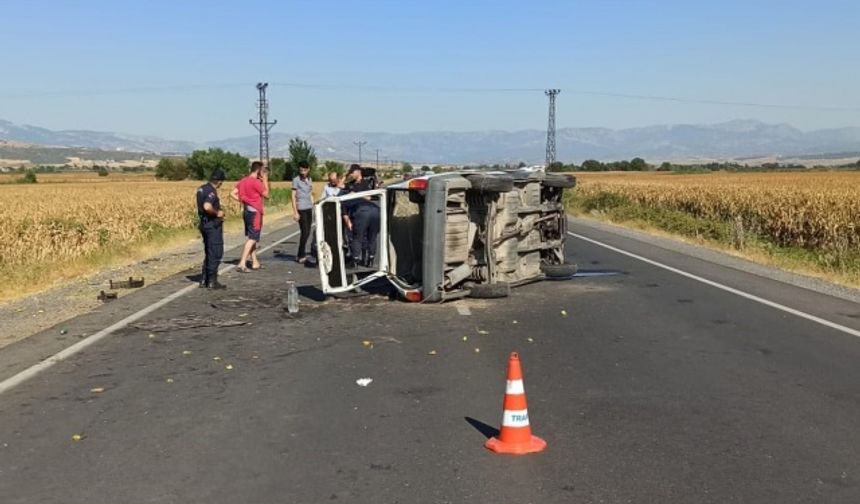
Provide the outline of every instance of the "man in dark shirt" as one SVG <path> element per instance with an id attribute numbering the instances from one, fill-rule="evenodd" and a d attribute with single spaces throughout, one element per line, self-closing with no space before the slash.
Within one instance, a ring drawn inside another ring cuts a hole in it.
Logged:
<path id="1" fill-rule="evenodd" d="M 222 185 L 225 175 L 222 170 L 216 168 L 212 173 L 208 182 L 197 189 L 196 197 L 200 231 L 203 239 L 205 256 L 202 270 L 203 276 L 199 286 L 214 289 L 222 289 L 227 288 L 218 282 L 218 268 L 222 259 L 224 246 L 223 237 L 223 221 L 225 214 L 221 207 L 217 191 Z"/>
<path id="2" fill-rule="evenodd" d="M 368 199 L 361 198 L 344 202 L 345 211 L 344 220 L 348 230 L 353 234 L 350 242 L 351 266 L 355 263 L 362 264 L 369 267 L 373 265 L 377 249 L 377 245 L 380 228 L 380 217 L 378 204 Z M 363 177 L 361 167 L 354 163 L 349 169 L 347 176 L 349 182 L 340 195 L 352 192 L 360 192 L 374 189 L 372 181 Z"/>

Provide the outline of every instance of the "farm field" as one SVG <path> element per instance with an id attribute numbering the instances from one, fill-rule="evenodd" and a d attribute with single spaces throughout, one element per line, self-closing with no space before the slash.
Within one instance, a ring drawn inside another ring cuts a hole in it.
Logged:
<path id="1" fill-rule="evenodd" d="M 579 183 L 568 202 L 572 211 L 623 223 L 634 223 L 689 237 L 721 244 L 738 251 L 769 256 L 782 266 L 786 261 L 818 273 L 837 276 L 837 280 L 853 285 L 860 283 L 860 172 L 840 172 L 714 173 L 692 174 L 616 172 L 602 173 L 576 173 Z"/>
<path id="2" fill-rule="evenodd" d="M 197 181 L 154 181 L 153 175 L 131 174 L 113 174 L 106 177 L 84 174 L 40 174 L 38 184 L 0 184 L 0 296 L 0 300 L 17 295 L 23 290 L 32 292 L 44 289 L 62 279 L 91 273 L 101 265 L 133 256 L 139 246 L 169 239 L 176 236 L 195 237 L 196 231 L 195 189 L 203 182 Z M 277 190 L 270 201 L 271 216 L 289 206 L 289 182 L 273 182 L 272 187 Z M 230 220 L 239 221 L 239 204 L 229 199 L 229 193 L 235 183 L 227 181 L 221 188 L 220 194 Z"/>

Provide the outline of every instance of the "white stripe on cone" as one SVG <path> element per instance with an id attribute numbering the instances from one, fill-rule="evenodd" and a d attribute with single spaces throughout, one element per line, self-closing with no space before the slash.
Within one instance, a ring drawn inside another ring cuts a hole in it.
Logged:
<path id="1" fill-rule="evenodd" d="M 512 427 L 516 428 L 529 426 L 528 413 L 526 409 L 521 410 L 504 410 L 502 425 L 505 427 Z"/>
<path id="2" fill-rule="evenodd" d="M 506 390 L 506 394 L 511 395 L 520 395 L 524 394 L 524 386 L 522 380 L 507 380 Z"/>

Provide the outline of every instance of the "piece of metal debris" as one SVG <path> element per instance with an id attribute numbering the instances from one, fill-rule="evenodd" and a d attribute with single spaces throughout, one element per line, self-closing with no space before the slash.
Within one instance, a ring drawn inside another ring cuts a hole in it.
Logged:
<path id="1" fill-rule="evenodd" d="M 221 320 L 211 317 L 204 317 L 193 315 L 189 316 L 166 319 L 160 319 L 130 324 L 130 327 L 153 332 L 163 332 L 206 327 L 228 327 L 245 325 L 249 325 L 249 322 L 241 320 Z"/>
<path id="2" fill-rule="evenodd" d="M 117 293 L 106 293 L 106 292 L 102 290 L 99 295 L 98 294 L 97 300 L 104 302 L 107 302 L 112 301 L 117 299 Z"/>
<path id="3" fill-rule="evenodd" d="M 109 281 L 110 289 L 140 288 L 144 286 L 145 280 L 143 277 L 136 279 L 130 276 L 127 280 L 115 281 L 111 280 Z"/>

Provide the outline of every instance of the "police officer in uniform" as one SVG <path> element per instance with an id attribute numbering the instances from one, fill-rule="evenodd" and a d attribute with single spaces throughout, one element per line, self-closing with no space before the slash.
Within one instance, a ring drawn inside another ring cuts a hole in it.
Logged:
<path id="1" fill-rule="evenodd" d="M 352 238 L 350 242 L 351 259 L 347 262 L 347 267 L 352 267 L 356 264 L 372 267 L 377 250 L 377 244 L 380 227 L 380 216 L 378 204 L 368 199 L 361 198 L 343 203 L 348 213 L 344 217 L 346 225 L 352 231 Z M 351 192 L 365 191 L 374 189 L 372 181 L 363 177 L 361 166 L 354 164 L 349 167 L 347 177 L 350 181 L 341 193 L 341 195 Z"/>
<path id="2" fill-rule="evenodd" d="M 197 189 L 196 198 L 200 229 L 204 243 L 205 257 L 202 270 L 203 276 L 199 286 L 202 288 L 223 289 L 227 287 L 218 282 L 218 270 L 223 254 L 224 245 L 223 238 L 223 221 L 225 214 L 221 207 L 217 189 L 220 188 L 225 178 L 224 172 L 220 169 L 216 168 L 212 173 L 208 182 Z"/>

